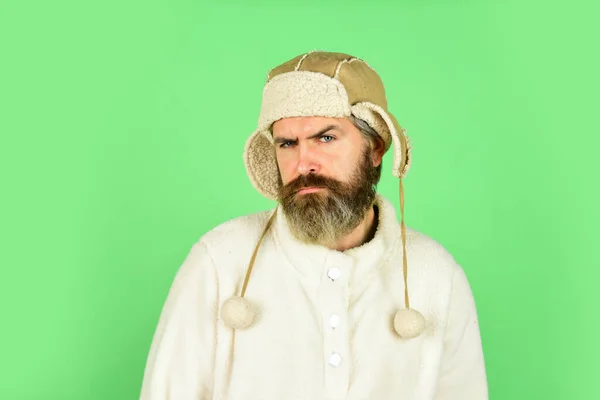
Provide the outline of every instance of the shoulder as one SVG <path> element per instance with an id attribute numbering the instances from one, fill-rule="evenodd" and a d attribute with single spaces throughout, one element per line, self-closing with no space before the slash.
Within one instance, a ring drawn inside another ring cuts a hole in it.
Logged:
<path id="1" fill-rule="evenodd" d="M 408 257 L 425 270 L 448 277 L 451 277 L 458 271 L 462 272 L 462 269 L 451 252 L 438 240 L 427 234 L 412 228 L 407 228 L 407 253 Z"/>
<path id="2" fill-rule="evenodd" d="M 434 259 L 438 259 L 444 262 L 454 262 L 454 257 L 440 241 L 425 233 L 416 229 L 407 227 L 406 229 L 407 237 L 407 247 L 414 252 L 428 255 L 429 258 Z"/>
<path id="3" fill-rule="evenodd" d="M 223 240 L 227 241 L 238 238 L 245 238 L 258 232 L 260 233 L 262 230 L 273 210 L 267 210 L 233 218 L 216 226 L 202 236 L 199 240 L 204 242 L 208 245 L 217 243 Z"/>
<path id="4" fill-rule="evenodd" d="M 200 237 L 197 243 L 202 244 L 216 263 L 225 259 L 229 259 L 234 258 L 238 255 L 243 255 L 248 258 L 248 249 L 252 249 L 258 240 L 271 215 L 274 210 L 267 210 L 233 218 L 218 225 L 213 228 Z"/>
<path id="5" fill-rule="evenodd" d="M 415 300 L 415 304 L 420 304 L 424 310 L 439 310 L 435 312 L 444 314 L 452 302 L 457 307 L 465 311 L 470 307 L 473 299 L 468 279 L 463 268 L 452 253 L 439 241 L 424 233 L 416 230 L 407 228 L 407 240 L 408 274 L 413 284 L 414 289 L 412 295 Z"/>
<path id="6" fill-rule="evenodd" d="M 407 255 L 409 263 L 416 264 L 415 267 L 422 268 L 428 270 L 434 269 L 441 270 L 454 270 L 457 266 L 456 262 L 453 256 L 439 241 L 425 233 L 410 226 L 406 226 L 406 235 Z M 381 195 L 378 195 L 377 199 L 380 209 L 383 235 L 387 238 L 386 242 L 395 247 L 397 246 L 402 247 L 401 234 L 401 224 L 398 220 L 396 210 L 394 206 L 388 199 Z M 402 251 L 395 253 L 401 256 Z"/>

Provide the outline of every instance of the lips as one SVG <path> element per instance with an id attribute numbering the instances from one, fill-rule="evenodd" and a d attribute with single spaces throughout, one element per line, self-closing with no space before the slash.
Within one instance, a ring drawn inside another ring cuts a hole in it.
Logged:
<path id="1" fill-rule="evenodd" d="M 305 187 L 301 188 L 296 192 L 299 194 L 303 194 L 312 193 L 320 190 L 324 188 L 320 187 L 316 187 L 310 186 L 312 187 Z"/>

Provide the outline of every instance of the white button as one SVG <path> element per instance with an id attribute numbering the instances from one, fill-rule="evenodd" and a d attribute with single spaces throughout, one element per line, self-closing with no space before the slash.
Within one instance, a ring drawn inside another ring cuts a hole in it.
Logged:
<path id="1" fill-rule="evenodd" d="M 332 268 L 328 270 L 327 274 L 330 279 L 335 280 L 337 279 L 341 276 L 341 272 L 339 268 Z"/>
<path id="2" fill-rule="evenodd" d="M 335 329 L 335 328 L 339 326 L 341 320 L 339 315 L 336 314 L 332 314 L 330 317 L 329 322 L 331 327 Z"/>
<path id="3" fill-rule="evenodd" d="M 329 360 L 329 364 L 334 367 L 338 367 L 340 364 L 342 360 L 342 359 L 341 355 L 337 353 L 334 353 L 330 355 Z"/>

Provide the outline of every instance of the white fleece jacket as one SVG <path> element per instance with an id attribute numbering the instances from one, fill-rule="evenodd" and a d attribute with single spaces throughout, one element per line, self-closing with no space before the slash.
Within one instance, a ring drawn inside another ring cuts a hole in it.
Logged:
<path id="1" fill-rule="evenodd" d="M 195 243 L 176 276 L 163 309 L 148 357 L 140 400 L 483 400 L 488 398 L 486 376 L 475 303 L 466 276 L 454 259 L 437 241 L 407 227 L 407 250 L 411 307 L 423 313 L 427 324 L 425 332 L 415 339 L 400 339 L 393 330 L 393 318 L 396 310 L 404 307 L 401 234 L 394 207 L 388 200 L 378 195 L 379 222 L 375 238 L 364 245 L 342 252 L 298 242 L 290 233 L 284 214 L 280 212 L 260 248 L 245 297 L 259 308 L 258 318 L 250 328 L 233 332 L 220 318 L 220 306 L 232 295 L 239 294 L 253 249 L 272 211 L 236 218 L 213 229 Z"/>

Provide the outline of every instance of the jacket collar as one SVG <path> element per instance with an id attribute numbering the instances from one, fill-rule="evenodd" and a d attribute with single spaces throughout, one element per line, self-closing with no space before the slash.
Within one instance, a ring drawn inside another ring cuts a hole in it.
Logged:
<path id="1" fill-rule="evenodd" d="M 378 207 L 378 225 L 373 239 L 359 246 L 343 251 L 332 250 L 324 246 L 308 244 L 300 241 L 294 237 L 290 230 L 286 216 L 280 208 L 274 226 L 274 238 L 279 250 L 300 275 L 316 283 L 320 282 L 326 269 L 333 265 L 348 266 L 352 281 L 364 278 L 366 274 L 371 273 L 385 262 L 399 246 L 395 246 L 400 242 L 400 228 L 396 216 L 396 212 L 392 203 L 381 195 L 377 193 L 374 204 Z"/>

